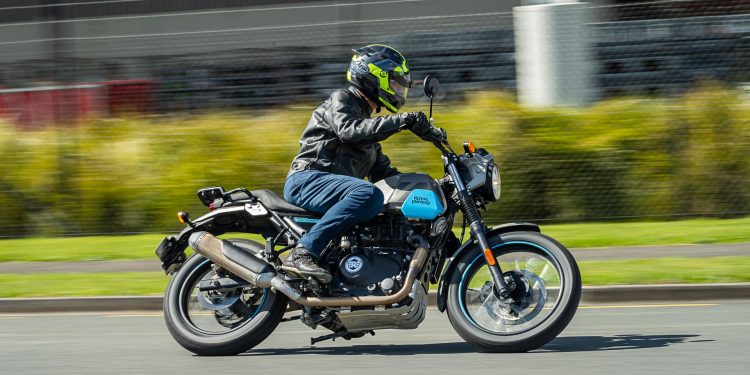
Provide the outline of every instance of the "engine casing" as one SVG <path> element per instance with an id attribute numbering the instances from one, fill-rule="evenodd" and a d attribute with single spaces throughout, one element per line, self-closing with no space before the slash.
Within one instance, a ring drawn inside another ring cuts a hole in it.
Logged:
<path id="1" fill-rule="evenodd" d="M 340 258 L 338 267 L 334 273 L 330 288 L 331 292 L 336 295 L 345 296 L 386 295 L 393 293 L 400 288 L 403 275 L 404 254 L 399 252 L 384 252 L 368 248 L 364 248 L 354 252 L 350 252 Z"/>

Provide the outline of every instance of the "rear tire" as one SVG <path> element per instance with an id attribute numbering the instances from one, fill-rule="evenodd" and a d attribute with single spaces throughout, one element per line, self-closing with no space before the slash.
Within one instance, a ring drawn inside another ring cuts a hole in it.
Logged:
<path id="1" fill-rule="evenodd" d="M 285 312 L 288 300 L 286 296 L 274 293 L 269 289 L 264 290 L 265 296 L 260 306 L 251 319 L 237 328 L 224 333 L 212 333 L 203 331 L 196 326 L 185 312 L 190 291 L 184 290 L 193 286 L 198 276 L 210 269 L 212 262 L 206 258 L 197 254 L 193 254 L 170 280 L 164 297 L 164 315 L 168 330 L 178 343 L 186 349 L 198 355 L 207 356 L 214 356 L 235 355 L 246 351 L 258 345 L 270 335 L 279 324 Z M 264 248 L 257 242 L 241 239 L 231 239 L 230 242 L 249 251 L 258 252 Z"/>
<path id="2" fill-rule="evenodd" d="M 482 253 L 478 247 L 464 253 L 450 278 L 447 303 L 447 313 L 452 326 L 462 338 L 484 352 L 524 352 L 541 347 L 556 337 L 569 324 L 577 309 L 581 295 L 581 282 L 580 273 L 574 258 L 565 247 L 553 239 L 542 234 L 534 232 L 511 232 L 489 238 L 490 245 L 496 258 L 505 253 L 510 253 L 508 244 L 513 243 L 520 244 L 518 248 L 526 242 L 530 248 L 538 246 L 558 262 L 561 274 L 565 281 L 559 291 L 559 300 L 551 312 L 535 326 L 526 330 L 516 333 L 493 332 L 480 326 L 467 313 L 467 308 L 461 306 L 464 302 L 460 296 L 467 290 L 468 285 L 461 287 L 463 278 L 467 276 L 467 268 L 478 266 L 474 263 Z M 479 262 L 485 262 L 482 257 Z"/>

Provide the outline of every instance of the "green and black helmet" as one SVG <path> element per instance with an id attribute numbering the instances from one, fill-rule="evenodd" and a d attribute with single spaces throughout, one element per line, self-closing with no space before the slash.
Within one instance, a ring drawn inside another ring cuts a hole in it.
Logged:
<path id="1" fill-rule="evenodd" d="M 352 51 L 356 52 L 352 59 L 347 75 L 347 80 L 362 91 L 368 98 L 380 106 L 387 108 L 391 112 L 396 113 L 405 104 L 409 88 L 412 84 L 411 76 L 405 59 L 401 53 L 391 47 L 383 45 L 369 45 Z"/>

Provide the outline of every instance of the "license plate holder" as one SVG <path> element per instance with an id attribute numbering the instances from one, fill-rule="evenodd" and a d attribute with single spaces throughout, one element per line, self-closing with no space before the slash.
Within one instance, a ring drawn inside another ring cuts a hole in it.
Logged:
<path id="1" fill-rule="evenodd" d="M 187 256 L 181 247 L 177 246 L 178 242 L 173 236 L 168 236 L 162 240 L 160 244 L 156 247 L 155 253 L 162 263 L 162 267 L 166 275 L 174 273 L 184 262 Z"/>

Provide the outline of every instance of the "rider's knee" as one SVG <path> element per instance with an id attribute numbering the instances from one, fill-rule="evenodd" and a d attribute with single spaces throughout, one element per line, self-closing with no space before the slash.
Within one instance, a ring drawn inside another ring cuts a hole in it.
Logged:
<path id="1" fill-rule="evenodd" d="M 373 216 L 379 212 L 383 205 L 384 201 L 384 195 L 381 190 L 376 187 L 373 186 L 373 192 L 370 199 L 370 203 L 372 207 L 373 212 L 374 210 Z"/>
<path id="2" fill-rule="evenodd" d="M 363 199 L 363 203 L 361 207 L 362 210 L 368 213 L 367 217 L 368 216 L 373 217 L 379 212 L 382 207 L 384 199 L 384 195 L 378 188 L 371 184 L 366 185 L 358 189 L 358 193 L 362 195 Z"/>

